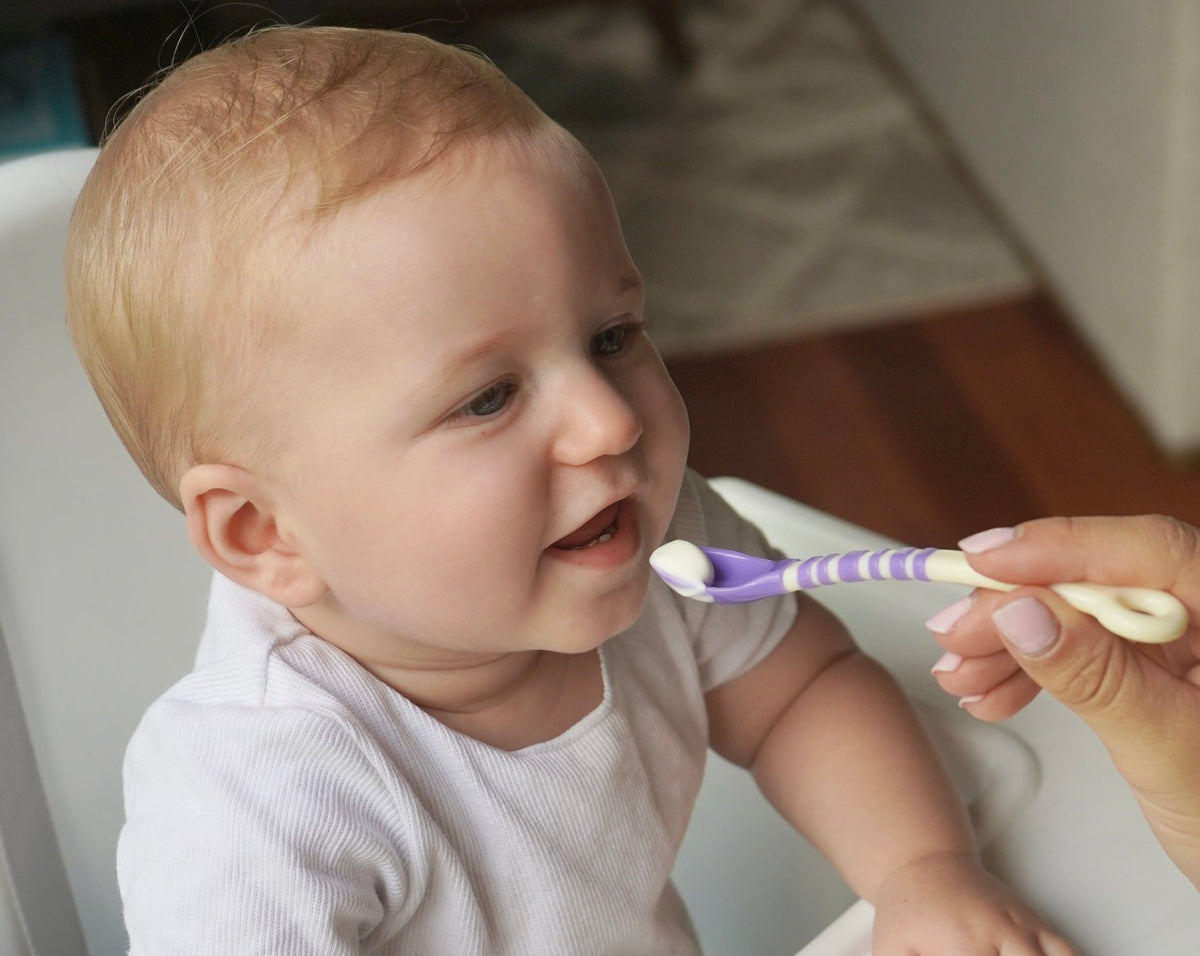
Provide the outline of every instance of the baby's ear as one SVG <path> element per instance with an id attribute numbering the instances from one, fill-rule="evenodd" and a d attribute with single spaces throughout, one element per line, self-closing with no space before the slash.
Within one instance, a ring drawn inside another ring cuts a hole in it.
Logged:
<path id="1" fill-rule="evenodd" d="M 296 608 L 316 603 L 328 591 L 322 581 L 315 575 L 302 554 L 280 535 L 278 517 L 267 488 L 254 474 L 236 466 L 217 464 L 202 464 L 190 468 L 181 479 L 180 492 L 192 543 L 203 558 L 224 576 L 287 607 Z"/>

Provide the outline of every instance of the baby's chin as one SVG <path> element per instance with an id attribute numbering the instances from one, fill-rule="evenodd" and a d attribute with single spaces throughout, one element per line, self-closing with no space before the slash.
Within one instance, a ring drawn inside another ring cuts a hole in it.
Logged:
<path id="1" fill-rule="evenodd" d="M 641 617 L 645 607 L 649 586 L 649 572 L 647 568 L 647 575 L 636 589 L 632 588 L 610 599 L 603 609 L 602 621 L 594 617 L 578 622 L 570 629 L 575 633 L 566 639 L 555 641 L 556 646 L 550 649 L 566 653 L 585 653 L 594 650 L 633 627 Z"/>
<path id="2" fill-rule="evenodd" d="M 626 631 L 635 625 L 644 612 L 650 585 L 650 568 L 644 561 L 645 567 L 644 576 L 638 581 L 636 592 L 622 595 L 623 606 L 612 626 L 605 640 L 610 639 Z M 636 591 L 631 586 L 631 592 Z"/>

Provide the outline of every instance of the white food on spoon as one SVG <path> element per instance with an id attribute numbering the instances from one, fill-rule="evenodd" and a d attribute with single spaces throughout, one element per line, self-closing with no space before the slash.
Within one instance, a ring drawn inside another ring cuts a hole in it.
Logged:
<path id="1" fill-rule="evenodd" d="M 666 543 L 655 550 L 650 557 L 650 563 L 654 569 L 677 580 L 695 584 L 699 589 L 713 583 L 715 573 L 712 563 L 702 549 L 690 541 L 677 539 Z"/>

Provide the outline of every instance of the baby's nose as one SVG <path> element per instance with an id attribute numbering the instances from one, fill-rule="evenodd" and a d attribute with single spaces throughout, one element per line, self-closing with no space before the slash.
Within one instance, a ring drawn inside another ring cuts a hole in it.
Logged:
<path id="1" fill-rule="evenodd" d="M 584 464 L 597 458 L 622 454 L 630 450 L 639 440 L 643 431 L 643 421 L 630 401 L 609 379 L 597 370 L 592 369 L 578 378 L 573 378 L 570 386 L 564 392 L 555 450 L 558 460 L 568 464 Z"/>

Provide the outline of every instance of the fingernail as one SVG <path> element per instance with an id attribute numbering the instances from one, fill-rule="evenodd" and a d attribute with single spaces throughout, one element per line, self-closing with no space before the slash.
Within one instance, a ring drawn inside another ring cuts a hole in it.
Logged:
<path id="1" fill-rule="evenodd" d="M 972 606 L 972 598 L 968 596 L 958 600 L 936 613 L 925 622 L 927 629 L 937 634 L 947 634 L 962 619 Z"/>
<path id="2" fill-rule="evenodd" d="M 998 629 L 1022 655 L 1034 656 L 1046 651 L 1057 639 L 1059 631 L 1058 622 L 1042 602 L 1033 597 L 1024 597 L 1013 601 L 993 613 L 992 618 Z"/>
<path id="3" fill-rule="evenodd" d="M 984 694 L 965 695 L 959 699 L 958 704 L 959 708 L 964 708 L 970 704 L 976 703 L 983 700 L 985 696 Z"/>
<path id="4" fill-rule="evenodd" d="M 951 673 L 957 670 L 963 662 L 963 657 L 953 652 L 945 652 L 937 661 L 931 669 L 931 673 L 935 674 L 942 673 Z"/>
<path id="5" fill-rule="evenodd" d="M 1015 529 L 1007 527 L 1000 527 L 977 533 L 969 536 L 959 541 L 959 547 L 962 551 L 973 554 L 982 553 L 996 548 L 1013 540 L 1016 535 Z"/>

